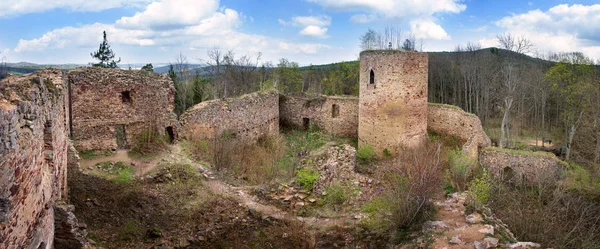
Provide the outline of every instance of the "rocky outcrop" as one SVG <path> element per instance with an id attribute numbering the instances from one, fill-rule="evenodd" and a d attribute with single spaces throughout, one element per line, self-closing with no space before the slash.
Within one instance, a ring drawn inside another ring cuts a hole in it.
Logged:
<path id="1" fill-rule="evenodd" d="M 241 141 L 250 143 L 255 141 L 262 137 L 279 134 L 279 94 L 275 91 L 266 91 L 248 94 L 235 98 L 219 99 L 203 102 L 194 106 L 181 115 L 182 135 L 189 140 L 200 140 L 218 138 L 222 137 L 239 139 Z"/>
<path id="2" fill-rule="evenodd" d="M 428 123 L 428 130 L 432 131 L 439 134 L 447 134 L 452 135 L 465 142 L 463 146 L 463 152 L 470 156 L 472 158 L 476 158 L 480 149 L 491 146 L 491 141 L 484 131 L 481 122 L 477 116 L 473 114 L 465 112 L 458 107 L 449 105 L 429 103 L 427 123 Z"/>
<path id="3" fill-rule="evenodd" d="M 546 181 L 554 181 L 560 178 L 563 172 L 566 168 L 566 163 L 557 158 L 554 154 L 546 152 L 536 152 L 502 149 L 490 147 L 482 151 L 479 157 L 480 163 L 485 167 L 495 176 L 506 181 L 519 184 L 524 183 L 538 183 Z"/>

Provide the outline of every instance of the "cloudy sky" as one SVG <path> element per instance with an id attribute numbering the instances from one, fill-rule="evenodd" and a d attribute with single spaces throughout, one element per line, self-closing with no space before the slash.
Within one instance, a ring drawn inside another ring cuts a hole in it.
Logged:
<path id="1" fill-rule="evenodd" d="M 496 46 L 495 35 L 506 32 L 525 36 L 534 42 L 540 51 L 581 51 L 594 58 L 600 59 L 600 5 L 597 1 L 515 0 L 240 0 L 0 0 L 0 54 L 10 62 L 59 63 L 88 63 L 92 61 L 89 53 L 97 48 L 102 39 L 102 31 L 106 30 L 114 52 L 122 58 L 122 66 L 132 63 L 173 63 L 177 54 L 182 53 L 192 62 L 205 58 L 207 49 L 217 46 L 224 50 L 232 50 L 238 55 L 253 55 L 262 52 L 262 61 L 277 61 L 283 57 L 298 62 L 302 65 L 327 63 L 357 59 L 359 51 L 359 37 L 369 28 L 380 30 L 387 26 L 397 27 L 406 33 L 410 32 L 424 41 L 424 51 L 451 51 L 458 45 L 469 42 L 480 43 L 483 47 Z"/>

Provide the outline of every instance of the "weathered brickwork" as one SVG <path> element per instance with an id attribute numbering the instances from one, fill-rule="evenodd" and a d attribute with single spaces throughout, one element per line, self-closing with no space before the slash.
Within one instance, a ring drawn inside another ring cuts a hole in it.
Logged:
<path id="1" fill-rule="evenodd" d="M 481 164 L 485 167 L 495 176 L 517 184 L 532 184 L 549 181 L 553 182 L 559 179 L 566 168 L 564 163 L 553 154 L 544 152 L 529 152 L 498 149 L 491 147 L 481 151 L 479 158 Z"/>
<path id="2" fill-rule="evenodd" d="M 302 95 L 287 95 L 280 97 L 280 121 L 282 124 L 300 129 L 306 129 L 310 126 L 314 125 L 334 135 L 358 138 L 358 98 L 351 96 L 328 96 L 310 97 Z"/>
<path id="3" fill-rule="evenodd" d="M 385 51 L 365 51 L 360 54 L 359 125 L 358 129 L 359 145 L 366 144 L 373 146 L 376 152 L 380 154 L 386 149 L 393 153 L 404 147 L 417 147 L 425 141 L 427 134 L 427 106 L 428 66 L 428 57 L 426 53 L 395 51 L 387 50 Z"/>
<path id="4" fill-rule="evenodd" d="M 428 119 L 427 121 L 428 129 L 436 133 L 453 135 L 465 143 L 463 146 L 463 152 L 471 157 L 476 159 L 480 149 L 491 146 L 491 141 L 484 131 L 480 120 L 476 115 L 464 112 L 463 110 L 458 107 L 453 106 L 436 104 L 430 103 L 428 109 Z"/>
<path id="5" fill-rule="evenodd" d="M 169 126 L 173 133 L 173 137 L 177 136 L 178 125 L 177 116 L 173 113 L 175 88 L 172 81 L 166 76 L 141 71 L 95 68 L 81 68 L 68 72 L 68 79 L 71 89 L 71 98 L 73 134 L 77 150 L 109 150 L 121 147 L 130 147 L 134 142 L 135 137 L 142 130 L 155 127 L 163 136 Z M 117 141 L 117 133 L 124 134 L 125 140 Z"/>
<path id="6" fill-rule="evenodd" d="M 65 107 L 66 87 L 62 79 L 62 72 L 58 70 L 44 70 L 26 77 L 16 78 L 11 77 L 0 82 L 0 244 L 2 248 L 52 248 L 54 232 L 54 215 L 53 202 L 66 196 L 67 148 L 69 143 L 68 136 L 68 113 Z"/>
<path id="7" fill-rule="evenodd" d="M 227 136 L 232 136 L 242 141 L 252 142 L 263 136 L 275 135 L 279 133 L 279 94 L 275 91 L 268 91 L 264 92 L 257 92 L 234 98 L 220 99 L 203 102 L 187 110 L 180 118 L 182 126 L 182 136 L 190 140 L 209 139 L 223 136 L 225 132 Z"/>

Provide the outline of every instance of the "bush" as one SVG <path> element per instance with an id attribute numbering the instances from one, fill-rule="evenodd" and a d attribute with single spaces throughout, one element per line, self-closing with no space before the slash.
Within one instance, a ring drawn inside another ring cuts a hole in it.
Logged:
<path id="1" fill-rule="evenodd" d="M 347 199 L 347 195 L 343 185 L 338 182 L 335 182 L 329 186 L 325 189 L 326 194 L 324 198 L 326 203 L 334 206 L 334 210 L 335 209 L 344 203 Z"/>
<path id="2" fill-rule="evenodd" d="M 404 151 L 395 159 L 385 162 L 384 169 L 375 176 L 382 181 L 384 192 L 379 196 L 363 206 L 363 210 L 369 214 L 369 218 L 366 222 L 367 227 L 375 233 L 384 234 L 391 230 L 400 229 L 405 229 L 417 227 L 424 220 L 431 218 L 435 210 L 432 200 L 438 192 L 440 187 L 441 171 L 441 166 L 439 158 L 440 150 L 440 144 L 428 144 L 420 148 Z"/>
<path id="3" fill-rule="evenodd" d="M 310 190 L 309 191 L 313 189 L 315 183 L 319 177 L 319 173 L 317 171 L 306 169 L 302 169 L 297 172 L 296 177 L 295 183 L 306 190 Z"/>
<path id="4" fill-rule="evenodd" d="M 446 183 L 450 192 L 458 191 L 462 191 L 466 190 L 467 183 L 471 181 L 477 172 L 477 166 L 475 161 L 471 159 L 460 150 L 452 150 L 448 152 L 448 159 L 449 167 L 446 171 Z"/>
<path id="5" fill-rule="evenodd" d="M 357 159 L 358 157 L 360 163 L 368 164 L 374 160 L 376 155 L 374 150 L 372 146 L 367 144 L 362 144 L 364 145 L 361 145 L 357 152 Z"/>

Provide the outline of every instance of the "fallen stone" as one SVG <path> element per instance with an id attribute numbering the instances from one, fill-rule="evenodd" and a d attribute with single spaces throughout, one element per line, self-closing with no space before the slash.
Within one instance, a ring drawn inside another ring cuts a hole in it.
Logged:
<path id="1" fill-rule="evenodd" d="M 483 217 L 479 214 L 478 213 L 474 213 L 469 215 L 466 217 L 466 222 L 470 224 L 474 224 L 481 223 L 483 221 Z"/>
<path id="2" fill-rule="evenodd" d="M 507 247 L 512 249 L 517 248 L 540 248 L 541 246 L 541 245 L 536 243 L 530 242 L 516 242 L 518 243 L 508 244 Z"/>
<path id="3" fill-rule="evenodd" d="M 297 208 L 300 208 L 304 206 L 306 204 L 303 202 L 296 202 L 294 206 Z"/>
<path id="4" fill-rule="evenodd" d="M 426 230 L 443 230 L 448 229 L 448 225 L 445 222 L 441 221 L 426 221 L 423 225 L 423 229 Z"/>
<path id="5" fill-rule="evenodd" d="M 478 230 L 480 233 L 492 235 L 494 234 L 494 227 L 490 225 L 485 225 L 483 229 Z"/>
<path id="6" fill-rule="evenodd" d="M 316 201 L 316 199 L 312 198 L 310 198 L 309 201 L 311 203 L 315 203 Z"/>
<path id="7" fill-rule="evenodd" d="M 464 242 L 460 239 L 460 235 L 456 235 L 452 237 L 449 241 L 450 244 L 463 244 Z"/>

